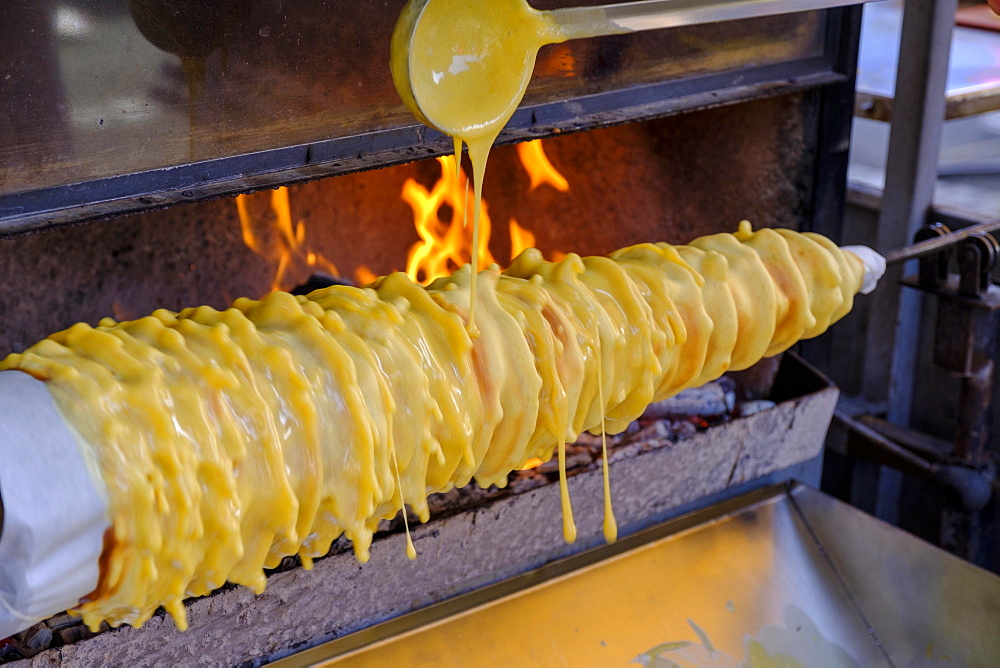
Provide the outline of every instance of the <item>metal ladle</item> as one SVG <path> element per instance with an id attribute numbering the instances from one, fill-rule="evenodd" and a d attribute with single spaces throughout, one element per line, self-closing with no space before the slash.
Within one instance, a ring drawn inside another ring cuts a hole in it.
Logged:
<path id="1" fill-rule="evenodd" d="M 501 106 L 512 113 L 524 94 L 537 50 L 544 44 L 572 39 L 767 16 L 856 4 L 871 0 L 643 0 L 595 7 L 564 8 L 536 13 L 558 28 L 552 35 L 539 35 L 538 42 L 523 45 L 527 53 L 512 53 L 508 44 L 485 55 L 503 60 L 505 65 L 511 63 L 526 64 L 518 91 L 512 87 L 510 96 Z M 454 136 L 456 128 L 445 127 L 428 110 L 430 100 L 422 99 L 413 84 L 412 59 L 408 56 L 417 30 L 433 28 L 422 24 L 429 5 L 441 4 L 442 0 L 410 0 L 398 18 L 392 41 L 392 71 L 394 82 L 403 100 L 419 119 L 429 125 Z M 480 30 L 488 32 L 492 26 L 488 23 L 498 15 L 492 9 L 493 1 L 481 2 Z M 480 102 L 479 90 L 463 91 L 471 106 Z M 514 11 L 531 10 L 525 0 L 516 0 L 510 4 Z"/>

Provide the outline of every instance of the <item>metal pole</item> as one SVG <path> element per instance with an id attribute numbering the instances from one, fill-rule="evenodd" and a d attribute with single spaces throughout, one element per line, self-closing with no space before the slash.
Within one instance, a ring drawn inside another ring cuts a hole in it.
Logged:
<path id="1" fill-rule="evenodd" d="M 905 4 L 891 126 L 885 185 L 875 247 L 882 252 L 908 244 L 917 230 L 925 224 L 931 206 L 937 174 L 941 132 L 945 114 L 946 81 L 957 0 L 911 0 Z M 870 400 L 887 401 L 889 421 L 903 425 L 909 425 L 922 309 L 922 298 L 913 291 L 902 293 L 898 284 L 903 272 L 903 266 L 895 265 L 888 270 L 880 290 L 873 295 L 866 332 L 863 392 Z M 902 480 L 898 472 L 885 469 L 880 477 L 876 515 L 894 523 L 898 516 L 898 501 Z"/>
<path id="2" fill-rule="evenodd" d="M 912 0 L 905 5 L 884 192 L 877 233 L 876 248 L 883 252 L 909 244 L 914 234 L 926 221 L 936 181 L 941 132 L 945 109 L 946 79 L 957 0 Z M 869 399 L 888 400 L 890 422 L 908 424 L 912 398 L 913 370 L 920 315 L 920 304 L 902 304 L 901 291 L 898 284 L 903 268 L 896 266 L 888 271 L 881 290 L 874 295 L 866 336 L 867 356 L 865 366 L 864 392 Z"/>

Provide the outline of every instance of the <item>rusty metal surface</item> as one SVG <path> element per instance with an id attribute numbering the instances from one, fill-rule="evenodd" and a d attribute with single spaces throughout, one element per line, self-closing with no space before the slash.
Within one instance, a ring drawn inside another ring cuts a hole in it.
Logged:
<path id="1" fill-rule="evenodd" d="M 982 470 L 978 462 L 949 458 L 945 461 L 954 463 L 942 463 L 925 459 L 921 454 L 887 437 L 881 432 L 871 428 L 864 422 L 856 420 L 838 411 L 834 418 L 848 429 L 845 449 L 830 443 L 832 449 L 843 455 L 848 455 L 873 463 L 885 466 L 913 477 L 935 483 L 968 512 L 982 511 L 990 502 L 993 496 L 993 478 L 991 472 Z"/>
<path id="2" fill-rule="evenodd" d="M 956 416 L 956 431 L 957 435 L 955 451 L 956 457 L 967 460 L 976 465 L 986 465 L 997 453 L 990 453 L 990 429 L 994 374 L 994 363 L 988 359 L 974 374 L 964 379 L 960 386 L 959 410 Z"/>
<path id="3" fill-rule="evenodd" d="M 948 273 L 945 252 L 923 259 L 919 280 L 908 279 L 905 284 L 936 295 L 938 301 L 934 341 L 934 362 L 950 374 L 961 378 L 956 417 L 956 458 L 984 467 L 990 460 L 989 441 L 993 388 L 993 359 L 998 351 L 998 332 L 1000 328 L 1000 287 L 993 285 L 991 273 L 997 262 L 998 245 L 993 237 L 984 232 L 963 241 L 960 247 L 958 275 Z M 941 230 L 940 224 L 929 228 L 932 233 Z"/>
<path id="4" fill-rule="evenodd" d="M 896 425 L 876 416 L 868 415 L 863 415 L 857 418 L 859 422 L 917 454 L 929 460 L 940 463 L 948 461 L 953 449 L 953 443 L 909 428 Z"/>
<path id="5" fill-rule="evenodd" d="M 1000 287 L 991 285 L 981 297 L 961 295 L 959 275 L 950 274 L 941 286 L 925 286 L 913 278 L 904 279 L 903 284 L 937 296 L 939 300 L 935 329 L 934 362 L 951 374 L 962 377 L 972 376 L 988 364 L 997 350 L 997 333 L 1000 320 Z"/>

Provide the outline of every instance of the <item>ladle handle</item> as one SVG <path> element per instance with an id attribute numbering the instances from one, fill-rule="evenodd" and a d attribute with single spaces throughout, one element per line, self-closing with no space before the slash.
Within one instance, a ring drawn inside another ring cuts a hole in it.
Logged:
<path id="1" fill-rule="evenodd" d="M 583 7 L 552 10 L 546 13 L 560 25 L 563 39 L 572 39 L 732 20 L 776 15 L 804 11 L 816 10 L 864 3 L 872 0 L 642 0 L 595 7 Z"/>

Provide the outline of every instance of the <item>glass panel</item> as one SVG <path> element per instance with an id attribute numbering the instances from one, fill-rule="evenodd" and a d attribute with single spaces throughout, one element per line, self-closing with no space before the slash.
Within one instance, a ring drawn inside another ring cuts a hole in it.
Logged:
<path id="1" fill-rule="evenodd" d="M 3 35 L 0 47 L 0 195 L 340 137 L 415 123 L 393 89 L 388 67 L 389 38 L 403 0 L 127 0 L 8 0 L 0 10 Z M 527 101 L 538 103 L 687 75 L 777 63 L 821 54 L 824 28 L 822 12 L 572 42 L 543 49 Z M 546 8 L 596 2 L 545 2 Z"/>

